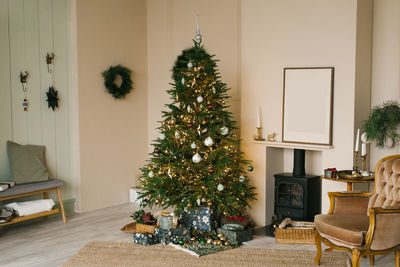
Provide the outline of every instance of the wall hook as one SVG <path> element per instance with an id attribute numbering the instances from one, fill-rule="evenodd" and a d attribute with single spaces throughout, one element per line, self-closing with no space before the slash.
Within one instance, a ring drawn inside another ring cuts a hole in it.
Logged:
<path id="1" fill-rule="evenodd" d="M 23 72 L 20 72 L 20 83 L 21 81 L 23 91 L 26 92 L 26 86 L 27 80 L 29 76 L 29 72 L 27 71 Z"/>
<path id="2" fill-rule="evenodd" d="M 50 65 L 54 63 L 53 62 L 55 58 L 55 54 L 53 53 L 47 53 L 46 58 L 46 62 L 49 74 L 50 73 L 52 72 L 50 68 Z"/>

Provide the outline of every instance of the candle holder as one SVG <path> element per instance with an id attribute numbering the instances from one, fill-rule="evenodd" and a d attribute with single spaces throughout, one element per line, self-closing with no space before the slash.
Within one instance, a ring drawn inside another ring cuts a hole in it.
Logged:
<path id="1" fill-rule="evenodd" d="M 358 151 L 354 151 L 353 162 L 353 172 L 356 172 L 357 174 L 358 170 L 358 161 L 357 163 L 358 159 Z"/>
<path id="2" fill-rule="evenodd" d="M 257 135 L 254 135 L 253 137 L 255 141 L 265 141 L 265 140 L 262 136 L 262 127 L 256 127 L 257 129 Z"/>
<path id="3" fill-rule="evenodd" d="M 367 155 L 366 153 L 365 155 L 361 156 L 361 170 L 362 172 L 367 171 L 366 165 L 366 161 Z"/>

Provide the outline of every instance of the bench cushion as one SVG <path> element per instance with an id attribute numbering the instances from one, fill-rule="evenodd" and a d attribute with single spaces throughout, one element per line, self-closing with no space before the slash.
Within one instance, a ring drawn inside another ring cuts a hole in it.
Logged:
<path id="1" fill-rule="evenodd" d="M 32 183 L 17 185 L 4 191 L 0 192 L 0 199 L 4 197 L 7 197 L 21 194 L 28 193 L 36 191 L 59 187 L 65 184 L 65 182 L 59 179 L 51 179 L 41 182 Z"/>

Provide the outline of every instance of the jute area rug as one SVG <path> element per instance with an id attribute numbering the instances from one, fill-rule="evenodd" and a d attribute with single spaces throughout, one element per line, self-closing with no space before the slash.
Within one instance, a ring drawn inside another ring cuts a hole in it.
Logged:
<path id="1" fill-rule="evenodd" d="M 279 250 L 275 250 L 259 248 L 239 248 L 205 256 L 199 258 L 182 251 L 169 246 L 159 244 L 150 246 L 137 245 L 129 242 L 91 242 L 80 250 L 63 265 L 63 267 L 95 267 L 116 267 L 137 266 L 156 267 L 164 266 L 215 266 L 220 267 L 253 266 L 294 267 L 315 266 L 314 259 L 316 255 L 316 251 Z M 345 266 L 351 266 L 349 256 L 344 252 L 338 252 L 332 251 L 322 255 L 320 266 L 330 266 L 334 267 Z"/>

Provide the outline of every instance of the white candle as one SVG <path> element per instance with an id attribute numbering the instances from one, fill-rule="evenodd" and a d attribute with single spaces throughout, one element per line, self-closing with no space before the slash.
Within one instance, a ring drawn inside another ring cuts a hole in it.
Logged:
<path id="1" fill-rule="evenodd" d="M 361 156 L 366 156 L 366 143 L 362 143 L 361 148 Z"/>
<path id="2" fill-rule="evenodd" d="M 257 128 L 260 128 L 261 127 L 260 120 L 260 112 L 259 105 L 257 105 Z"/>
<path id="3" fill-rule="evenodd" d="M 357 136 L 355 142 L 355 152 L 358 152 L 359 150 L 359 138 L 360 130 L 358 127 L 357 132 Z"/>

